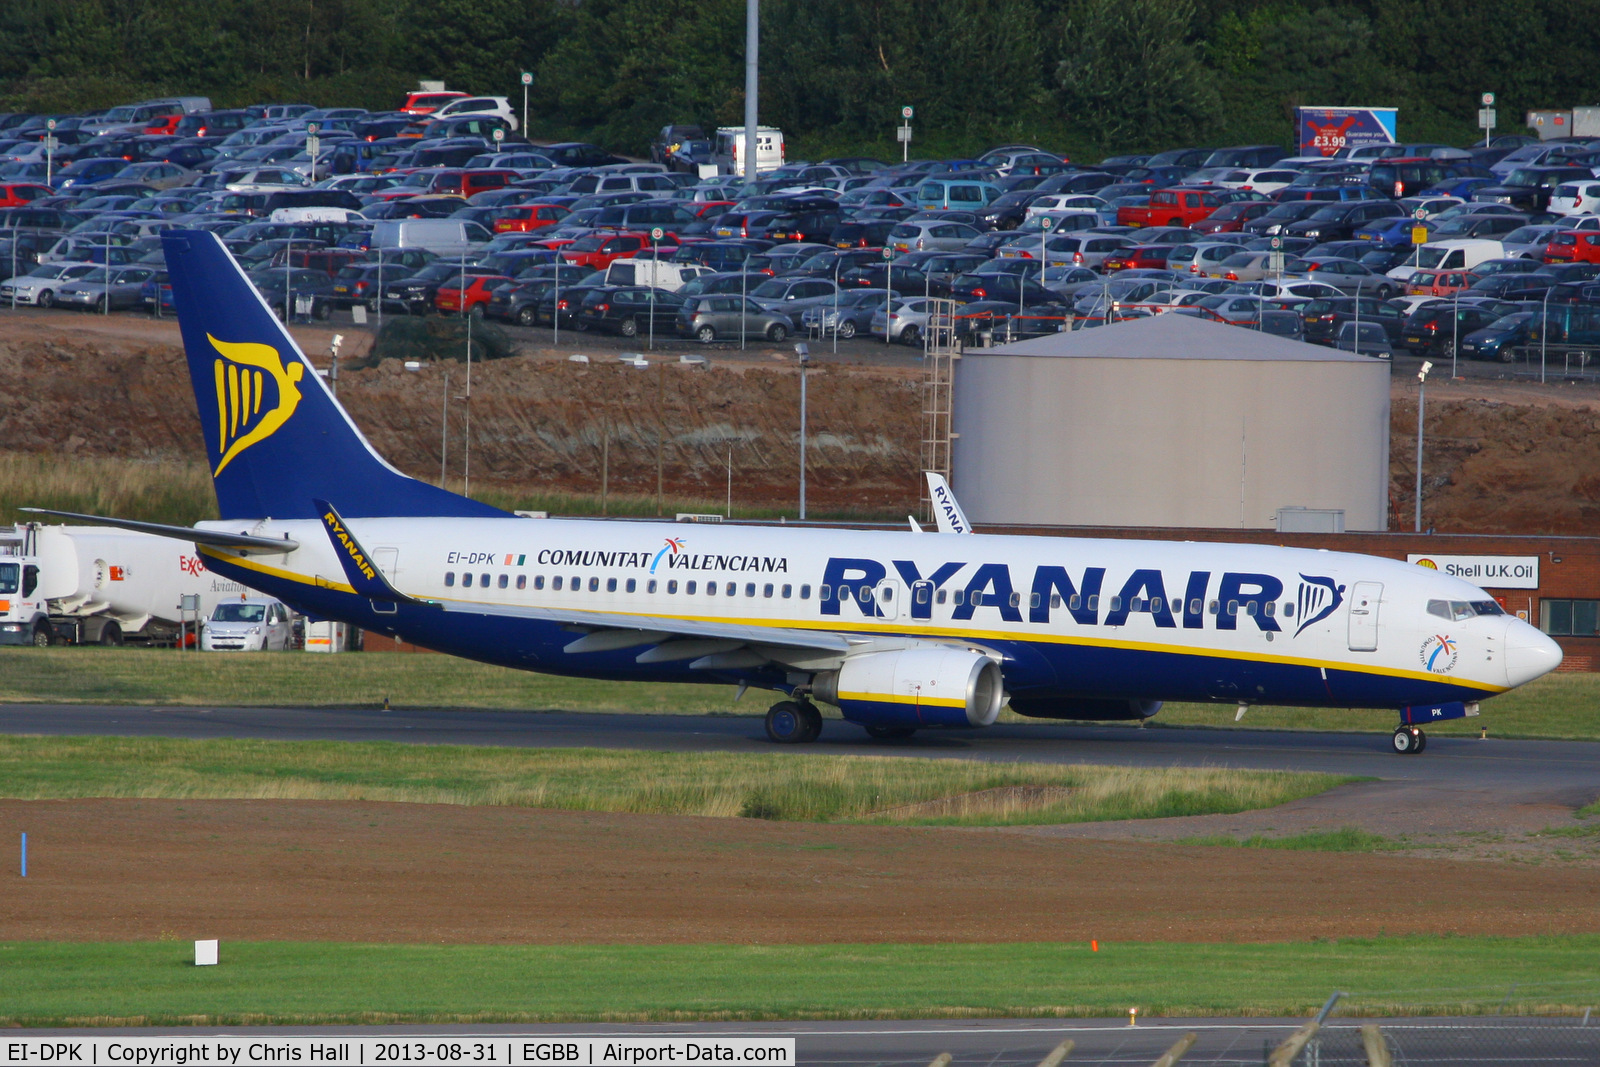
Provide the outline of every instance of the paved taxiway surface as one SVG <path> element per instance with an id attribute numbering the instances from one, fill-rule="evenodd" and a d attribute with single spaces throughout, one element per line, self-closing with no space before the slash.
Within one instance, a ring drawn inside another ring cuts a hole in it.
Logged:
<path id="1" fill-rule="evenodd" d="M 1377 777 L 1395 782 L 1513 793 L 1521 799 L 1578 807 L 1600 796 L 1600 743 L 1431 737 L 1425 754 L 1401 757 L 1390 751 L 1388 733 L 1357 734 L 1026 724 L 1004 724 L 973 732 L 928 732 L 907 743 L 876 743 L 851 724 L 828 720 L 821 741 L 802 750 L 822 753 L 896 755 L 1014 761 L 1076 762 L 1141 766 L 1203 766 L 1318 771 Z M 758 717 L 553 713 L 507 711 L 268 708 L 201 708 L 59 705 L 0 705 L 0 732 L 16 734 L 150 736 L 194 738 L 244 738 L 554 747 L 634 748 L 663 751 L 773 751 Z"/>
<path id="2" fill-rule="evenodd" d="M 362 1037 L 483 1037 L 500 1040 L 527 1035 L 539 1039 L 660 1036 L 795 1037 L 798 1063 L 836 1067 L 922 1067 L 944 1051 L 953 1054 L 952 1067 L 1033 1067 L 1064 1038 L 1076 1044 L 1066 1064 L 1149 1064 L 1187 1032 L 1194 1031 L 1200 1038 L 1182 1062 L 1255 1066 L 1265 1062 L 1266 1053 L 1304 1023 L 1305 1019 L 1158 1019 L 1129 1028 L 1123 1020 L 986 1019 L 982 1020 L 618 1025 L 326 1027 L 35 1030 L 16 1032 L 28 1038 L 57 1032 L 69 1036 L 314 1036 L 328 1041 L 345 1034 Z M 1600 1059 L 1600 1025 L 1582 1028 L 1578 1019 L 1533 1019 L 1502 1017 L 1379 1020 L 1399 1063 L 1495 1067 L 1533 1063 L 1593 1063 Z M 1334 1019 L 1322 1032 L 1321 1061 L 1364 1064 L 1356 1020 Z"/>

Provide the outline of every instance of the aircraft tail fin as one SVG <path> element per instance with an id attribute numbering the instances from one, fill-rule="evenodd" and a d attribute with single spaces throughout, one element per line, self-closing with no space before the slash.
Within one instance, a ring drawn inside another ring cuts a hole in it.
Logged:
<path id="1" fill-rule="evenodd" d="M 310 519 L 320 517 L 315 498 L 336 502 L 342 514 L 358 517 L 388 516 L 501 517 L 507 513 L 409 477 L 388 464 L 372 448 L 216 235 L 204 231 L 170 230 L 162 238 L 192 384 L 222 518 Z"/>
<path id="2" fill-rule="evenodd" d="M 973 530 L 945 478 L 937 473 L 929 471 L 925 473 L 939 533 L 971 534 Z"/>

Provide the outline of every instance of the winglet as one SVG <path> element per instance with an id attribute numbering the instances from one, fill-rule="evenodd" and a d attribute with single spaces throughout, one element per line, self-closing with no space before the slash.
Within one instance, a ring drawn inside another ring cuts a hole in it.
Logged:
<path id="1" fill-rule="evenodd" d="M 349 582 L 357 594 L 372 600 L 401 603 L 415 602 L 412 598 L 396 590 L 380 572 L 370 556 L 347 527 L 342 518 L 329 502 L 315 499 L 314 504 Z"/>
<path id="2" fill-rule="evenodd" d="M 939 533 L 972 534 L 972 528 L 944 477 L 929 470 L 925 473 Z"/>

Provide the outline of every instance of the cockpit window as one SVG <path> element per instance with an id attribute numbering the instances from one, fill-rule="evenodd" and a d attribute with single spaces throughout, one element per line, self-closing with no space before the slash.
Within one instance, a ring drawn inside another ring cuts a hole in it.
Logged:
<path id="1" fill-rule="evenodd" d="M 1428 613 L 1448 621 L 1457 622 L 1472 618 L 1480 615 L 1489 616 L 1505 614 L 1498 603 L 1492 600 L 1473 602 L 1437 600 L 1429 600 L 1427 608 Z"/>

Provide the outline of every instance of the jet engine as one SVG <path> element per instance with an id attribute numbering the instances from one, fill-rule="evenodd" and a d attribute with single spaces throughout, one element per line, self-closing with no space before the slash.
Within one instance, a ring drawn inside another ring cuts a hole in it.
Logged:
<path id="1" fill-rule="evenodd" d="M 819 700 L 838 706 L 846 719 L 863 725 L 907 728 L 988 726 L 995 721 L 1004 698 L 1002 674 L 998 664 L 982 653 L 964 649 L 938 648 L 913 648 L 865 653 L 847 658 L 838 670 L 818 673 L 812 680 L 812 696 Z"/>

